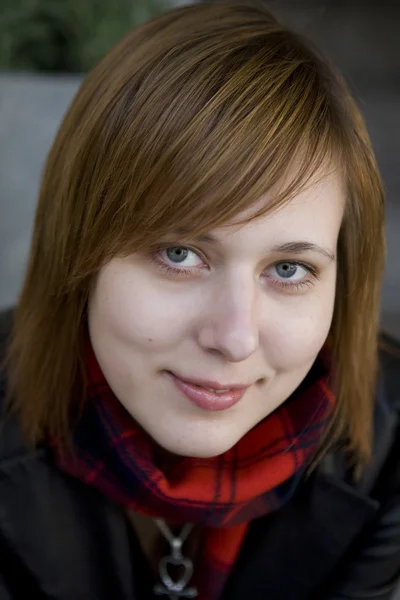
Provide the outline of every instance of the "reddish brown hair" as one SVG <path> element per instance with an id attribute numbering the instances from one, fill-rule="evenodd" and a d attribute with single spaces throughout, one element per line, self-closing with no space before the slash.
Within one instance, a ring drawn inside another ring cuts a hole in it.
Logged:
<path id="1" fill-rule="evenodd" d="M 332 432 L 345 436 L 349 450 L 359 465 L 368 461 L 377 360 L 377 330 L 381 276 L 384 261 L 383 194 L 375 160 L 362 119 L 344 83 L 308 44 L 279 23 L 263 5 L 220 1 L 176 9 L 138 28 L 119 43 L 85 79 L 62 123 L 44 168 L 27 275 L 15 315 L 15 324 L 8 357 L 11 402 L 18 411 L 25 435 L 35 443 L 49 433 L 67 437 L 70 428 L 69 411 L 72 385 L 78 378 L 86 306 L 90 289 L 99 270 L 112 257 L 148 247 L 178 227 L 198 235 L 222 225 L 253 205 L 280 180 L 295 157 L 299 162 L 296 178 L 264 209 L 264 213 L 292 198 L 322 164 L 334 165 L 344 179 L 347 197 L 345 214 L 339 238 L 337 295 L 331 334 L 337 377 L 338 404 Z"/>

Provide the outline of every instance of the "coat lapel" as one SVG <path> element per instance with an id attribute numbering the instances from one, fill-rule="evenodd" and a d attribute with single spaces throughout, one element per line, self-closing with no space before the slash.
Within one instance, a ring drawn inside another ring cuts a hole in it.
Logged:
<path id="1" fill-rule="evenodd" d="M 289 503 L 277 512 L 253 522 L 244 543 L 238 560 L 234 568 L 225 591 L 224 600 L 242 600 L 247 597 L 253 600 L 264 600 L 268 598 L 285 598 L 285 600 L 301 600 L 310 597 L 311 592 L 327 578 L 367 521 L 376 513 L 379 503 L 347 484 L 323 473 L 317 472 L 301 487 Z"/>
<path id="2" fill-rule="evenodd" d="M 333 571 L 363 528 L 374 515 L 379 507 L 379 502 L 370 496 L 372 490 L 392 445 L 398 424 L 398 409 L 399 403 L 394 382 L 390 383 L 389 370 L 387 364 L 385 368 L 386 377 L 379 379 L 375 409 L 372 459 L 360 482 L 347 483 L 346 460 L 343 451 L 332 451 L 325 457 L 308 481 L 300 485 L 291 500 L 277 512 L 253 522 L 246 537 L 237 562 L 228 581 L 223 600 L 242 600 L 247 597 L 253 600 L 277 599 L 298 600 L 324 597 L 318 591 L 318 587 L 326 583 Z M 399 373 L 396 364 L 395 377 Z"/>
<path id="3" fill-rule="evenodd" d="M 56 600 L 107 600 L 112 599 L 124 600 L 145 599 L 144 595 L 136 594 L 139 583 L 150 590 L 151 573 L 123 511 L 93 489 L 79 481 L 64 475 L 54 465 L 51 458 L 40 450 L 30 455 L 26 453 L 11 460 L 0 462 L 0 538 L 5 540 L 15 557 L 14 564 L 21 568 L 21 585 L 26 585 L 31 597 Z M 15 597 L 25 597 L 21 594 Z"/>

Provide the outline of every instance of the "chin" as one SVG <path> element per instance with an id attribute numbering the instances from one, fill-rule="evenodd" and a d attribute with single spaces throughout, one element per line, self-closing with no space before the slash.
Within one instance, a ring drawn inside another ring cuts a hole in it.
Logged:
<path id="1" fill-rule="evenodd" d="M 199 436 L 199 438 L 194 435 L 180 438 L 162 435 L 158 436 L 153 436 L 155 440 L 162 448 L 170 453 L 183 457 L 198 458 L 212 458 L 220 455 L 231 449 L 237 443 L 238 439 L 226 438 L 224 440 L 223 436 Z"/>

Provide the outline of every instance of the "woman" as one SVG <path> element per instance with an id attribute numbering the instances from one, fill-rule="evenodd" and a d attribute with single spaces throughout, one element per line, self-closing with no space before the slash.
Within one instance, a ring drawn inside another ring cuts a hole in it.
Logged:
<path id="1" fill-rule="evenodd" d="M 7 338 L 4 384 L 7 412 L 2 428 L 0 495 L 1 597 L 67 600 L 178 598 L 214 600 L 393 598 L 400 567 L 400 539 L 397 360 L 393 349 L 378 351 L 378 308 L 384 252 L 382 186 L 363 122 L 343 82 L 300 38 L 280 25 L 264 6 L 219 2 L 176 9 L 129 34 L 86 78 L 61 125 L 44 171 L 26 280 Z"/>

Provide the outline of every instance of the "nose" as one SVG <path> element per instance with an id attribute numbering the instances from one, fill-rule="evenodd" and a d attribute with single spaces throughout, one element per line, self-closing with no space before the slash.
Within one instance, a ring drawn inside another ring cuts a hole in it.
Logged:
<path id="1" fill-rule="evenodd" d="M 250 281 L 233 282 L 229 283 L 225 281 L 210 299 L 208 308 L 200 326 L 198 335 L 199 343 L 203 349 L 220 353 L 231 362 L 238 362 L 243 361 L 252 355 L 259 346 L 259 313 L 257 305 L 258 299 L 256 284 Z"/>

